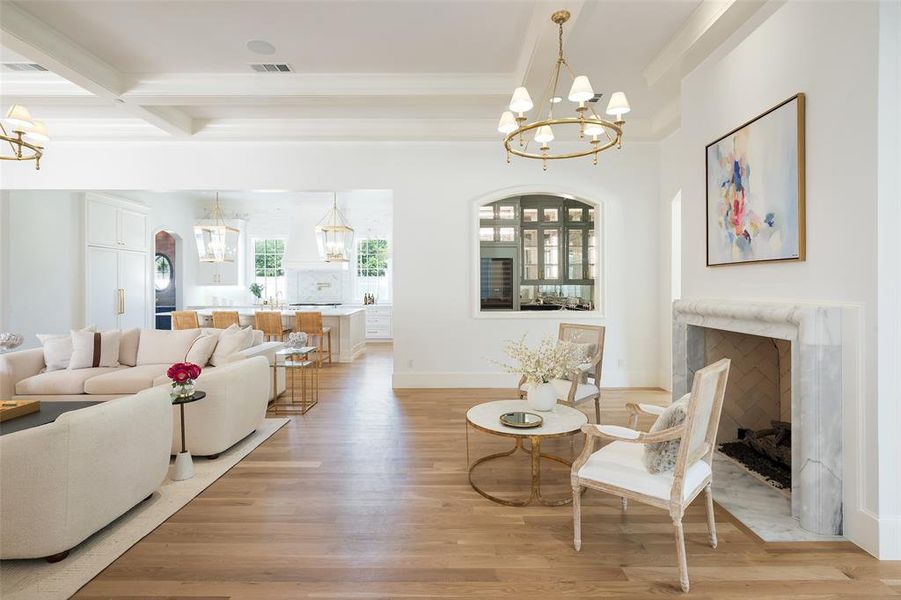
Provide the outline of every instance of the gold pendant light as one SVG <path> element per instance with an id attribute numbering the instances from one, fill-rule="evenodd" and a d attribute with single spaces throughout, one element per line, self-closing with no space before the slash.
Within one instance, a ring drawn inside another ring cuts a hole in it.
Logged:
<path id="1" fill-rule="evenodd" d="M 239 230 L 226 224 L 219 202 L 219 195 L 216 191 L 215 205 L 210 211 L 208 219 L 210 223 L 194 225 L 194 234 L 200 261 L 216 263 L 235 262 L 238 252 Z"/>
<path id="2" fill-rule="evenodd" d="M 629 112 L 630 106 L 623 92 L 613 92 L 605 112 L 616 117 L 612 122 L 597 115 L 593 107 L 596 96 L 587 76 L 583 75 L 576 76 L 563 54 L 563 24 L 570 19 L 570 13 L 563 9 L 552 14 L 551 19 L 558 27 L 558 57 L 538 110 L 537 120 L 530 123 L 525 113 L 535 107 L 527 89 L 521 86 L 514 90 L 508 110 L 502 114 L 497 130 L 505 135 L 504 142 L 508 164 L 512 155 L 525 158 L 541 160 L 546 171 L 547 161 L 591 156 L 596 165 L 598 153 L 614 147 L 621 148 L 624 122 L 623 115 Z M 574 117 L 555 117 L 555 107 L 564 101 L 557 93 L 562 67 L 573 81 L 567 99 L 577 104 Z M 552 152 L 550 143 L 558 139 L 553 128 L 575 130 L 579 136 L 572 139 L 584 145 L 567 152 Z M 529 148 L 534 143 L 537 148 Z"/>
<path id="3" fill-rule="evenodd" d="M 333 205 L 331 211 L 316 225 L 315 232 L 320 258 L 326 262 L 349 262 L 353 250 L 354 232 L 337 206 L 337 194 L 333 194 Z"/>
<path id="4" fill-rule="evenodd" d="M 0 160 L 12 160 L 21 161 L 34 160 L 36 170 L 40 170 L 40 161 L 44 152 L 43 144 L 49 141 L 48 130 L 43 122 L 34 120 L 25 106 L 14 103 L 7 112 L 5 118 L 6 123 L 12 130 L 11 136 L 4 125 L 0 122 L 0 139 L 8 144 L 12 150 L 11 154 L 0 154 Z"/>

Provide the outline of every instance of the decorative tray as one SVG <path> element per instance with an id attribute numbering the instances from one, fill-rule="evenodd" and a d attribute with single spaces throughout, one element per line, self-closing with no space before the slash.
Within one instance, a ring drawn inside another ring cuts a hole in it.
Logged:
<path id="1" fill-rule="evenodd" d="M 529 412 L 517 411 L 502 414 L 499 418 L 501 424 L 512 427 L 524 429 L 533 428 L 541 426 L 543 422 L 543 418 L 539 415 Z"/>

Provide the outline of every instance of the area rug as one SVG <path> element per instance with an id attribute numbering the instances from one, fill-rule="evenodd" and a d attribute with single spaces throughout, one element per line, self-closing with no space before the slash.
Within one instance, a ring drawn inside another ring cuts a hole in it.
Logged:
<path id="1" fill-rule="evenodd" d="M 172 481 L 169 477 L 148 501 L 143 502 L 75 548 L 66 560 L 51 565 L 43 560 L 10 560 L 0 562 L 0 595 L 4 600 L 61 599 L 69 598 L 121 555 L 203 491 L 288 422 L 291 418 L 265 419 L 263 426 L 214 460 L 198 459 L 194 461 L 195 476 L 186 481 Z M 171 476 L 174 465 L 170 465 Z"/>

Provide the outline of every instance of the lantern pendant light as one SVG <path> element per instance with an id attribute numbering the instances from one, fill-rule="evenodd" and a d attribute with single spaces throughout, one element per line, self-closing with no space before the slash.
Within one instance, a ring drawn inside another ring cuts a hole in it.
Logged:
<path id="1" fill-rule="evenodd" d="M 194 235 L 200 261 L 214 263 L 235 262 L 238 253 L 239 229 L 226 225 L 219 201 L 219 195 L 217 191 L 215 205 L 210 211 L 208 219 L 210 223 L 194 225 Z"/>
<path id="2" fill-rule="evenodd" d="M 320 258 L 326 262 L 344 263 L 349 262 L 353 247 L 354 231 L 347 223 L 345 218 L 337 206 L 337 194 L 333 192 L 333 205 L 331 209 L 315 228 L 315 232 Z"/>

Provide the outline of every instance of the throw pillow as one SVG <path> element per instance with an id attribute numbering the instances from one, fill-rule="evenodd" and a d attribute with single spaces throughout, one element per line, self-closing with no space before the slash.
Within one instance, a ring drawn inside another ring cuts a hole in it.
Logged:
<path id="1" fill-rule="evenodd" d="M 203 367 L 207 365 L 211 358 L 218 343 L 219 339 L 219 335 L 202 335 L 195 340 L 187 354 L 186 358 L 186 362 L 192 363 Z"/>
<path id="2" fill-rule="evenodd" d="M 119 367 L 120 337 L 121 331 L 96 332 L 72 331 L 71 336 L 73 350 L 67 370 L 103 367 Z"/>
<path id="3" fill-rule="evenodd" d="M 253 337 L 253 333 L 250 326 L 242 329 L 234 324 L 220 334 L 218 343 L 210 360 L 210 364 L 214 366 L 220 366 L 229 362 L 231 355 L 251 347 Z"/>
<path id="4" fill-rule="evenodd" d="M 667 441 L 644 445 L 643 463 L 650 473 L 654 474 L 673 470 L 679 452 L 680 440 L 671 440 Z M 677 426 L 683 423 L 687 415 L 687 411 L 690 394 L 686 394 L 681 398 L 672 404 L 659 416 L 649 431 L 653 433 Z"/>
<path id="5" fill-rule="evenodd" d="M 52 371 L 66 369 L 69 365 L 70 360 L 73 350 L 71 334 L 37 334 L 36 337 L 41 342 L 44 354 L 44 359 L 46 367 L 46 371 Z M 94 331 L 94 326 L 90 326 L 80 331 Z"/>
<path id="6" fill-rule="evenodd" d="M 141 330 L 136 363 L 139 366 L 152 364 L 157 365 L 163 364 L 168 365 L 178 362 L 184 362 L 187 354 L 195 340 L 200 334 L 200 329 L 172 330 L 160 330 L 144 329 Z"/>
<path id="7" fill-rule="evenodd" d="M 137 362 L 137 358 L 140 336 L 140 328 L 132 329 L 121 331 L 119 351 L 119 363 L 128 366 L 136 366 Z"/>

